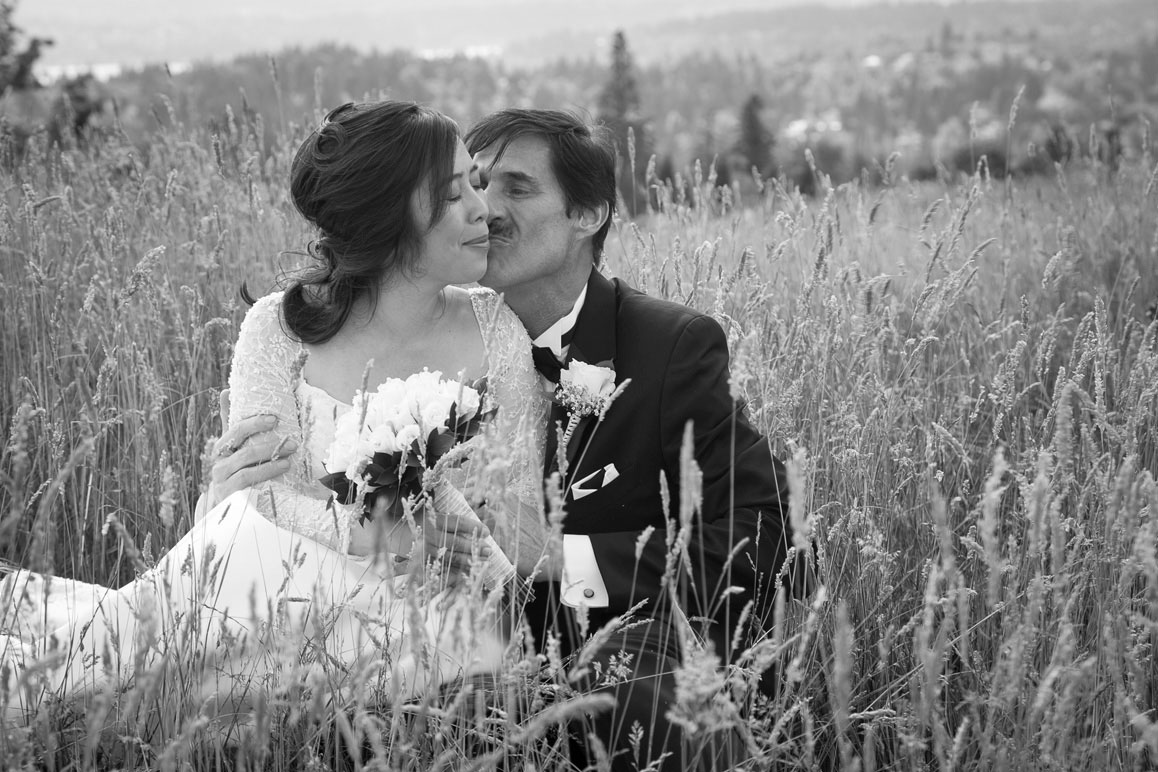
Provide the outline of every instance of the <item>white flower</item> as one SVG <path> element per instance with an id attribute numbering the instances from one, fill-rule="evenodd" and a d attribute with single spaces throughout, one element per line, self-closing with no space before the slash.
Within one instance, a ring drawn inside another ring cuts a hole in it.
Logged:
<path id="1" fill-rule="evenodd" d="M 424 436 L 420 427 L 414 424 L 411 424 L 400 429 L 396 435 L 397 450 L 403 450 L 408 448 L 417 440 Z"/>
<path id="2" fill-rule="evenodd" d="M 332 472 L 342 472 L 351 480 L 358 479 L 371 458 L 377 453 L 392 454 L 408 450 L 417 439 L 423 441 L 432 432 L 445 429 L 452 405 L 458 404 L 457 413 L 460 418 L 470 418 L 477 414 L 480 406 L 480 394 L 472 387 L 443 379 L 440 371 L 424 370 L 405 379 L 389 378 L 370 392 L 356 391 L 351 409 L 337 419 L 334 439 L 323 462 L 325 468 Z"/>
<path id="3" fill-rule="evenodd" d="M 374 426 L 367 422 L 368 432 L 362 432 L 368 435 L 368 445 L 373 448 L 375 452 L 392 453 L 398 451 L 401 446 L 399 435 L 406 427 L 396 432 L 392 424 L 387 422 Z"/>
<path id="4" fill-rule="evenodd" d="M 416 401 L 418 422 L 424 435 L 444 428 L 451 408 L 454 403 L 454 395 L 446 393 L 446 390 L 441 390 Z"/>
<path id="5" fill-rule="evenodd" d="M 479 393 L 474 387 L 463 385 L 461 389 L 461 394 L 456 396 L 458 403 L 457 415 L 461 419 L 469 419 L 474 417 L 479 412 L 481 398 Z"/>
<path id="6" fill-rule="evenodd" d="M 556 394 L 559 401 L 576 415 L 582 416 L 601 415 L 605 412 L 615 391 L 615 371 L 609 368 L 574 360 L 560 372 L 560 382 Z"/>
<path id="7" fill-rule="evenodd" d="M 615 374 L 612 369 L 574 360 L 560 371 L 560 385 L 569 384 L 575 387 L 582 388 L 601 399 L 605 399 L 612 394 L 615 388 Z"/>

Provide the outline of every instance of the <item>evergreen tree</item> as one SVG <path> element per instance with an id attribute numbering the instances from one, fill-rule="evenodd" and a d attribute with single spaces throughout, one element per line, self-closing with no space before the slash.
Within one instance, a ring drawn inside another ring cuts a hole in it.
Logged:
<path id="1" fill-rule="evenodd" d="M 757 94 L 752 94 L 744 103 L 741 113 L 737 151 L 746 161 L 749 169 L 754 167 L 762 177 L 766 178 L 775 174 L 773 155 L 775 138 L 765 125 L 763 115 L 764 106 L 762 98 Z"/>
<path id="2" fill-rule="evenodd" d="M 645 176 L 648 163 L 652 153 L 650 135 L 646 122 L 640 114 L 640 98 L 632 60 L 624 33 L 620 30 L 613 35 L 611 73 L 598 98 L 598 117 L 612 131 L 619 153 L 619 188 L 627 213 L 633 217 L 646 203 L 648 198 Z"/>
<path id="3" fill-rule="evenodd" d="M 15 0 L 0 0 L 0 95 L 10 89 L 19 90 L 35 88 L 40 85 L 32 74 L 32 67 L 40 56 L 42 48 L 53 44 L 52 39 L 34 37 L 22 50 L 18 50 L 18 41 L 21 31 L 12 20 L 16 5 Z"/>
<path id="4" fill-rule="evenodd" d="M 613 120 L 625 123 L 637 117 L 641 105 L 631 57 L 623 30 L 618 30 L 614 36 L 612 46 L 612 56 L 610 77 L 599 96 L 598 105 L 601 118 L 609 122 Z"/>

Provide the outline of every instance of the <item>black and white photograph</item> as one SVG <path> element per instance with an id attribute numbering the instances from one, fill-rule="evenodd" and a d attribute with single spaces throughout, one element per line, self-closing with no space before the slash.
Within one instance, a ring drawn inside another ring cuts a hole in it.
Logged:
<path id="1" fill-rule="evenodd" d="M 16 772 L 813 772 L 1141 772 L 1158 768 L 1158 13 L 1154 0 L 585 0 L 0 0 L 0 769 Z"/>

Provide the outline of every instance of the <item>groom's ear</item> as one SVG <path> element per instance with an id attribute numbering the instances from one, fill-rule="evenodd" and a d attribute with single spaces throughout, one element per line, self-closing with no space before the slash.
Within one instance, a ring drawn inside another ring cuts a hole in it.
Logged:
<path id="1" fill-rule="evenodd" d="M 579 209 L 577 213 L 576 224 L 580 233 L 585 236 L 594 236 L 600 229 L 609 217 L 609 205 L 605 202 L 593 207 L 586 207 Z"/>

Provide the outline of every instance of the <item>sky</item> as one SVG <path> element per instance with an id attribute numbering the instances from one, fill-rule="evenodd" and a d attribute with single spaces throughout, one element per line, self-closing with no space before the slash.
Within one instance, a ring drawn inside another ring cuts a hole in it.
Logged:
<path id="1" fill-rule="evenodd" d="M 361 48 L 486 52 L 517 56 L 520 41 L 532 40 L 560 30 L 609 33 L 618 28 L 637 28 L 679 17 L 693 17 L 743 9 L 762 9 L 801 4 L 855 5 L 868 0 L 581 0 L 344 0 L 44 0 L 18 0 L 14 19 L 25 34 L 52 38 L 55 44 L 42 54 L 41 64 L 59 66 L 116 63 L 126 65 L 228 58 L 244 53 L 275 51 L 291 45 L 311 46 L 322 42 L 342 42 Z"/>

